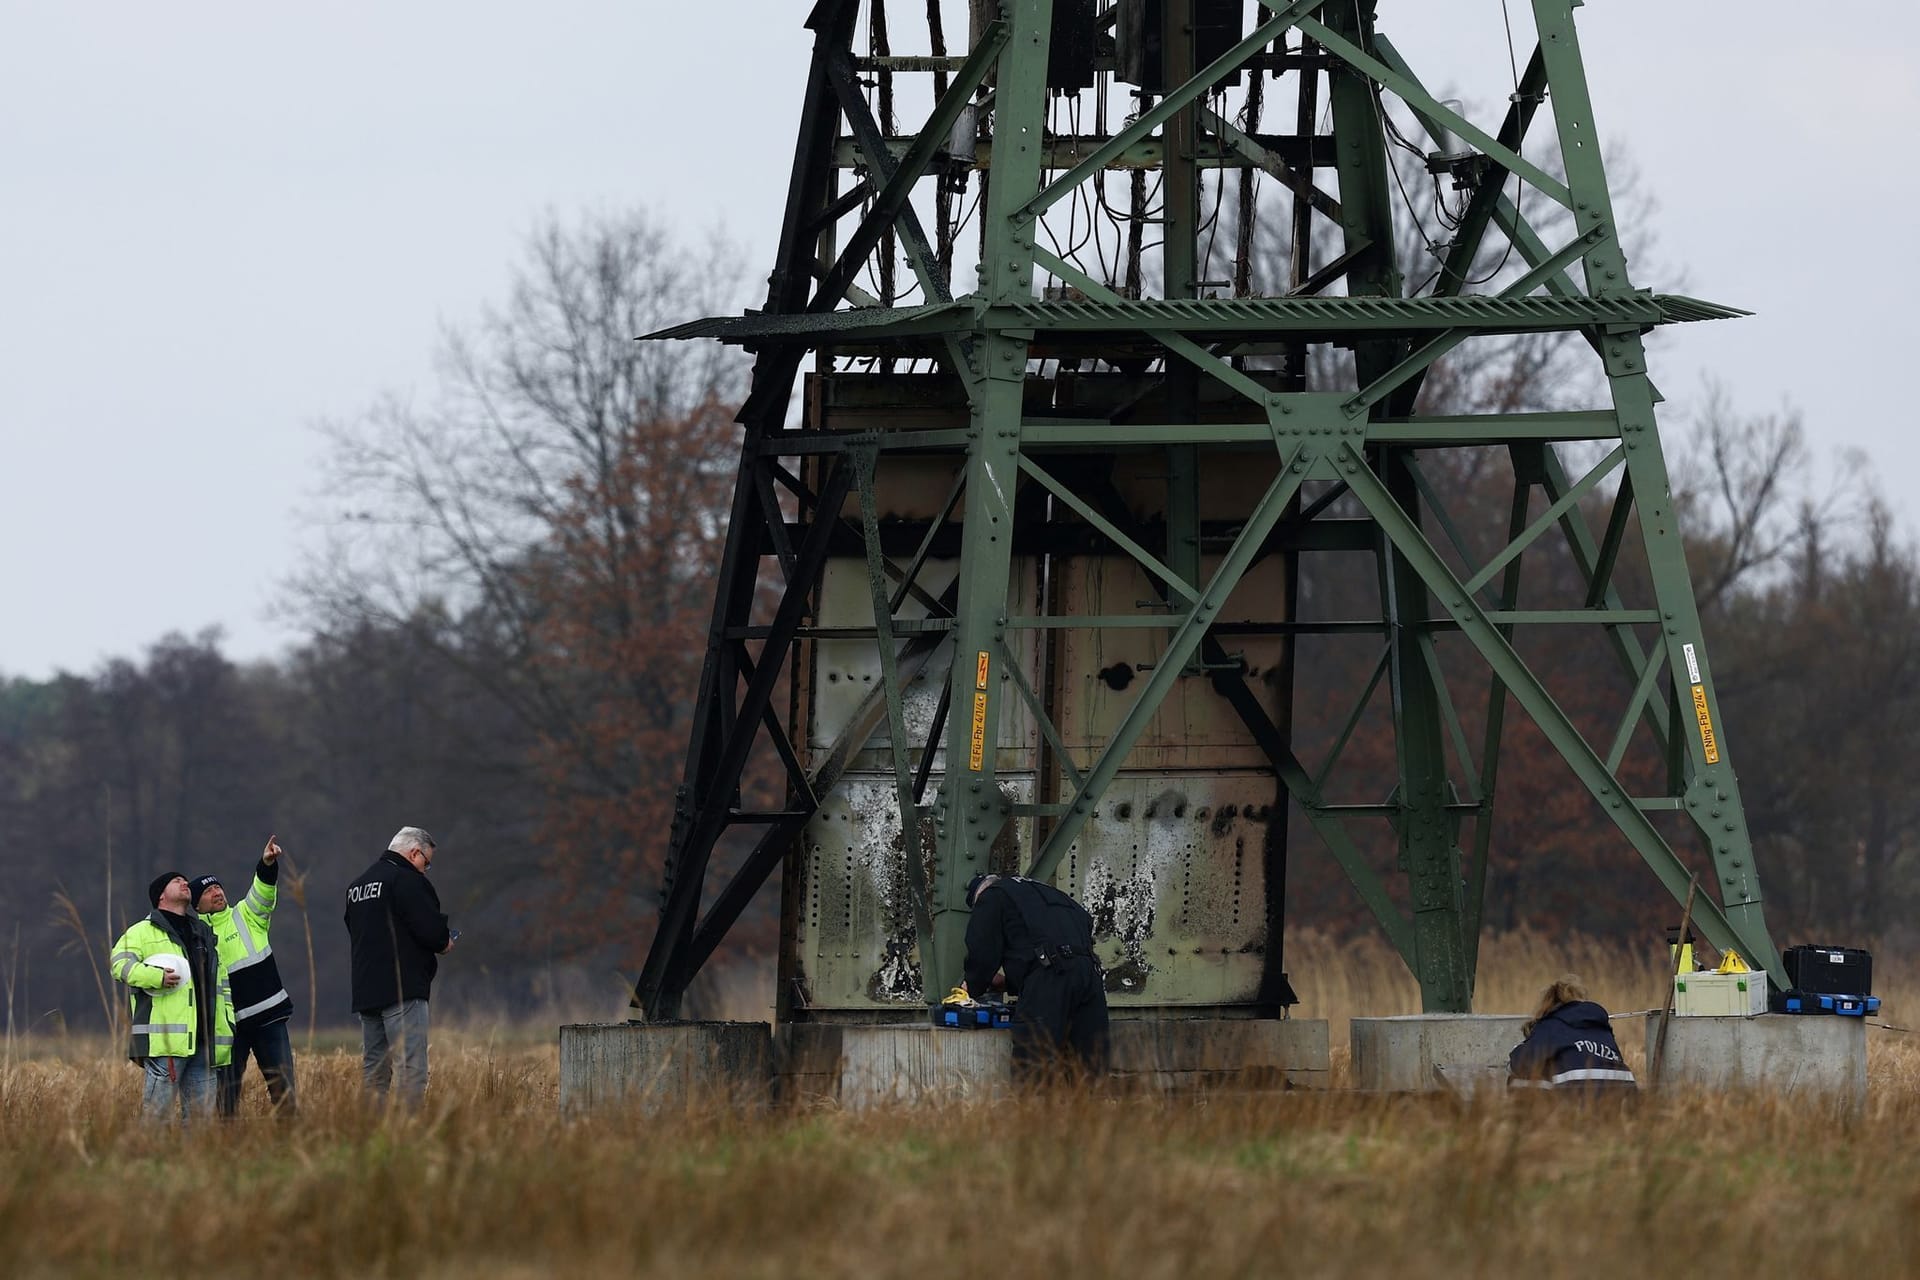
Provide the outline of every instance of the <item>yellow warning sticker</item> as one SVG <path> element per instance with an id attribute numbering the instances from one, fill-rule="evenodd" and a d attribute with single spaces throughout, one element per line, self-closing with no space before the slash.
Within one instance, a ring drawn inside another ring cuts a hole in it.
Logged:
<path id="1" fill-rule="evenodd" d="M 969 758 L 969 766 L 972 771 L 977 772 L 982 770 L 984 755 L 984 745 L 987 717 L 987 694 L 983 692 L 975 692 L 973 704 Z"/>
<path id="2" fill-rule="evenodd" d="M 1715 765 L 1719 760 L 1717 742 L 1703 685 L 1695 683 L 1692 687 L 1692 695 L 1706 763 Z"/>
<path id="3" fill-rule="evenodd" d="M 980 651 L 977 656 L 976 679 L 976 689 L 985 691 L 988 687 L 990 668 L 990 659 L 988 651 Z"/>

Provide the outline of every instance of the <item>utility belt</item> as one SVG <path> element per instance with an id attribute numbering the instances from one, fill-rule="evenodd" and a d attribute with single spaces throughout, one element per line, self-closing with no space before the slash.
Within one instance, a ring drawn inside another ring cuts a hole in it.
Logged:
<path id="1" fill-rule="evenodd" d="M 1035 947 L 1035 963 L 1042 968 L 1051 968 L 1061 966 L 1074 959 L 1085 959 L 1093 963 L 1098 968 L 1098 962 L 1090 949 L 1075 946 L 1068 944 L 1048 944 Z"/>

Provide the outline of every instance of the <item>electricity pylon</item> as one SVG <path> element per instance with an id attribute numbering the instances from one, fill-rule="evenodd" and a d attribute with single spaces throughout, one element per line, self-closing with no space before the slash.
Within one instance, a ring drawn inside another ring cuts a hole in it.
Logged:
<path id="1" fill-rule="evenodd" d="M 943 5 L 926 6 L 924 52 L 893 53 L 908 27 L 879 0 L 818 0 L 806 22 L 815 40 L 779 247 L 764 308 L 652 335 L 736 342 L 755 354 L 731 524 L 669 852 L 660 928 L 635 992 L 639 1017 L 673 1018 L 688 981 L 783 862 L 782 1016 L 862 1017 L 936 998 L 959 977 L 967 879 L 989 869 L 1056 879 L 1095 905 L 1115 997 L 1143 1005 L 1276 1009 L 1292 999 L 1280 961 L 1290 811 L 1318 834 L 1417 977 L 1429 1011 L 1469 1009 L 1508 707 L 1530 717 L 1577 787 L 1676 899 L 1692 877 L 1655 815 L 1682 814 L 1706 846 L 1717 883 L 1693 908 L 1704 935 L 1761 962 L 1781 981 L 1670 492 L 1642 336 L 1658 325 L 1739 315 L 1731 309 L 1636 288 L 1629 277 L 1569 0 L 1531 0 L 1538 41 L 1491 131 L 1429 91 L 1379 28 L 1375 0 L 971 0 L 966 52 L 949 54 Z M 1565 334 L 1590 347 L 1607 394 L 1595 407 L 1557 412 L 1433 414 L 1418 408 L 1427 373 L 1464 346 L 1526 334 Z M 1379 658 L 1326 762 L 1310 771 L 1294 749 L 1295 640 L 1306 633 L 1366 643 Z M 1557 702 L 1517 642 L 1536 629 L 1600 634 L 1624 676 L 1607 731 L 1591 739 Z M 1378 580 L 1381 616 L 1334 625 L 1297 616 L 1300 556 L 1367 552 Z M 1450 237 L 1418 280 L 1396 221 L 1397 156 L 1417 123 L 1427 174 L 1451 191 Z M 1445 481 L 1450 450 L 1504 449 L 1515 481 L 1497 551 L 1477 550 Z M 1391 708 L 1395 772 L 1363 803 L 1335 803 L 1327 784 L 1368 702 L 1383 687 Z M 1521 564 L 1546 539 L 1563 539 L 1586 588 L 1577 602 L 1523 602 Z M 1479 662 L 1489 693 L 1476 751 L 1439 656 L 1441 641 Z M 757 753 L 780 761 L 785 803 L 753 807 L 742 781 Z M 1386 822 L 1404 884 L 1366 855 L 1354 824 Z M 715 846 L 743 831 L 739 870 L 716 893 L 706 884 Z M 1252 264 L 1264 236 L 1285 243 L 1285 278 L 1261 282 Z M 1232 279 L 1206 279 L 1231 205 Z M 1642 603 L 1623 600 L 1623 561 L 1644 554 Z M 1664 782 L 1650 787 L 1628 757 L 1652 743 Z M 1291 129 L 1268 131 L 1263 111 L 1291 88 Z"/>

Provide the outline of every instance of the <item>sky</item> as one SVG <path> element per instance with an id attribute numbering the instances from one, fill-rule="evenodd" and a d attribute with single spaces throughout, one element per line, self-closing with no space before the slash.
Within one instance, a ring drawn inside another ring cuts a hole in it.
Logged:
<path id="1" fill-rule="evenodd" d="M 763 277 L 777 233 L 809 47 L 806 0 L 560 0 L 545 6 L 484 0 L 289 5 L 0 0 L 0 601 L 0 675 L 42 678 L 137 654 L 164 633 L 220 626 L 236 659 L 271 658 L 299 639 L 272 607 L 327 514 L 314 485 L 321 447 L 313 423 L 351 416 L 384 393 L 430 398 L 436 336 L 502 296 L 526 235 L 544 217 L 644 207 L 694 240 L 722 225 Z M 1873 240 L 1907 234 L 1920 183 L 1905 144 L 1920 115 L 1920 16 L 1908 6 L 1862 3 L 1842 22 L 1809 23 L 1802 4 L 1592 0 L 1578 11 L 1600 135 L 1611 151 L 1627 150 L 1656 203 L 1657 274 L 1636 280 L 1751 309 L 1754 319 L 1677 327 L 1656 338 L 1653 367 L 1676 429 L 1714 376 L 1746 411 L 1798 406 L 1818 455 L 1861 449 L 1909 525 L 1920 447 L 1895 393 L 1918 336 L 1898 255 Z M 1509 69 L 1499 0 L 1380 0 L 1380 23 L 1430 86 L 1500 106 Z M 1510 0 L 1522 36 L 1530 5 Z"/>

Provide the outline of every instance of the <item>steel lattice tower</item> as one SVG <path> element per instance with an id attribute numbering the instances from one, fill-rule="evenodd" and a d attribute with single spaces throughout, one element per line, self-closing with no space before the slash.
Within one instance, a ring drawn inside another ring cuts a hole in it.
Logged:
<path id="1" fill-rule="evenodd" d="M 723 339 L 755 352 L 736 493 L 670 849 L 660 928 L 635 991 L 640 1017 L 674 1018 L 689 980 L 783 861 L 782 1017 L 865 1017 L 935 998 L 958 979 L 968 877 L 990 869 L 1056 879 L 1095 902 L 1123 1002 L 1273 1012 L 1292 1000 L 1280 959 L 1290 810 L 1317 832 L 1418 978 L 1428 1011 L 1469 1009 L 1508 705 L 1532 719 L 1579 787 L 1676 899 L 1691 876 L 1655 815 L 1685 815 L 1718 879 L 1694 910 L 1703 934 L 1765 964 L 1781 981 L 1672 503 L 1642 336 L 1655 326 L 1739 313 L 1632 285 L 1601 154 L 1570 0 L 1530 0 L 1539 40 L 1492 132 L 1432 95 L 1377 26 L 1373 0 L 971 0 L 965 53 L 948 53 L 948 5 L 818 0 L 806 22 L 815 40 L 779 248 L 764 309 L 652 336 Z M 1416 407 L 1428 371 L 1465 344 L 1540 332 L 1571 334 L 1591 347 L 1606 403 L 1575 411 L 1436 415 Z M 1295 642 L 1308 633 L 1365 642 L 1380 658 L 1326 764 L 1309 770 L 1294 748 Z M 1606 741 L 1585 736 L 1520 652 L 1532 628 L 1601 635 L 1624 675 Z M 1395 114 L 1429 134 L 1428 170 L 1459 194 L 1458 223 L 1423 283 L 1396 246 Z M 1502 449 L 1515 479 L 1499 550 L 1475 555 L 1433 465 L 1448 450 Z M 1298 617 L 1299 558 L 1339 550 L 1371 555 L 1381 616 L 1338 626 Z M 1327 779 L 1375 689 L 1390 699 L 1395 771 L 1364 804 L 1331 800 Z M 1543 538 L 1564 539 L 1586 587 L 1571 608 L 1522 601 L 1521 562 Z M 1441 638 L 1477 660 L 1489 694 L 1475 749 L 1437 654 Z M 757 752 L 781 762 L 786 803 L 743 808 L 742 776 Z M 1387 822 L 1404 885 L 1363 854 L 1354 824 Z M 1082 211 L 1127 234 L 1097 267 L 1074 240 Z M 1284 247 L 1285 277 L 1260 291 L 1248 261 L 1266 234 Z M 1233 188 L 1233 279 L 1205 280 Z M 739 871 L 716 891 L 707 870 L 723 838 L 743 849 Z M 1630 608 L 1618 569 L 1644 549 L 1645 601 Z M 1625 767 L 1636 742 L 1659 752 L 1662 787 Z M 1262 114 L 1285 90 L 1289 130 L 1267 131 Z"/>

